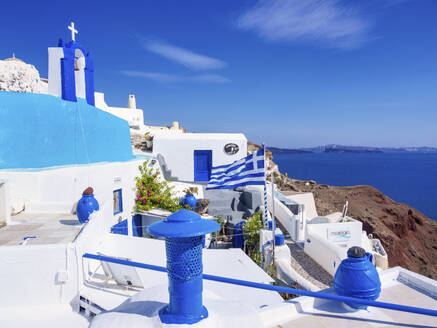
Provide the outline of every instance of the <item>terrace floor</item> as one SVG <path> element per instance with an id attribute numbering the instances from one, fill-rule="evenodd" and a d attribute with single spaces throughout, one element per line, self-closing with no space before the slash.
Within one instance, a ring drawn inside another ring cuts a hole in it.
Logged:
<path id="1" fill-rule="evenodd" d="M 61 214 L 51 213 L 47 214 L 27 213 L 24 212 L 12 217 L 12 224 L 0 228 L 0 246 L 7 245 L 18 245 L 23 241 L 25 237 L 36 237 L 27 239 L 26 244 L 48 244 L 67 243 L 73 241 L 82 227 L 76 216 L 68 213 L 59 213 Z"/>
<path id="2" fill-rule="evenodd" d="M 338 328 L 345 327 L 351 328 L 360 327 L 409 327 L 422 328 L 437 327 L 437 321 L 435 317 L 423 315 L 369 307 L 368 310 L 363 310 L 356 312 L 348 312 L 338 302 L 330 301 L 325 301 L 318 304 L 317 300 L 310 306 L 303 306 L 299 314 L 295 318 L 277 327 L 283 328 L 294 327 L 306 328 L 304 327 L 316 327 L 321 328 L 334 327 Z M 431 309 L 437 309 L 437 300 L 403 283 L 396 283 L 395 285 L 383 289 L 378 301 L 400 304 Z"/>

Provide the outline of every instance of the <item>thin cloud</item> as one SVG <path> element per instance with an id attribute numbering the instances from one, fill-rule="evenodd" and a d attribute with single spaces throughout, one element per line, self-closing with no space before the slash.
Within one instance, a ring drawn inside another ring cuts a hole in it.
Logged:
<path id="1" fill-rule="evenodd" d="M 362 17 L 356 9 L 342 4 L 337 0 L 259 0 L 257 4 L 239 17 L 237 23 L 237 27 L 243 30 L 253 31 L 258 34 L 261 38 L 271 41 L 313 41 L 320 42 L 326 46 L 343 49 L 350 49 L 358 47 L 370 39 L 368 33 L 371 26 L 370 22 Z"/>
<path id="2" fill-rule="evenodd" d="M 121 72 L 123 74 L 132 77 L 138 77 L 148 79 L 156 82 L 163 83 L 178 83 L 189 82 L 208 83 L 223 84 L 231 81 L 227 78 L 217 74 L 202 74 L 187 76 L 155 72 L 134 71 L 130 70 L 126 70 Z"/>
<path id="3" fill-rule="evenodd" d="M 146 40 L 142 39 L 141 41 L 143 48 L 149 51 L 159 55 L 167 59 L 174 61 L 187 67 L 196 70 L 209 70 L 220 69 L 226 67 L 227 65 L 224 61 L 196 53 L 190 50 L 175 46 L 163 41 L 154 41 Z"/>

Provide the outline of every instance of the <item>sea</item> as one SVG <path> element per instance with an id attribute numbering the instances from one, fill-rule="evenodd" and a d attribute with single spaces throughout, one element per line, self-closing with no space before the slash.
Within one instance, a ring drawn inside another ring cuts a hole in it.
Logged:
<path id="1" fill-rule="evenodd" d="M 434 220 L 437 220 L 437 153 L 315 153 L 293 154 L 273 153 L 274 160 L 282 173 L 287 172 L 288 176 L 296 179 L 309 180 L 314 180 L 321 184 L 340 186 L 365 185 L 370 185 L 378 189 L 393 200 L 410 205 Z"/>

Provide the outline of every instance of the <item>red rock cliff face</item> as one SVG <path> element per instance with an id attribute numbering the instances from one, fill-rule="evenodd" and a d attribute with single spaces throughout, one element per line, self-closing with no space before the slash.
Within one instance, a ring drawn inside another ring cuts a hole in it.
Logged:
<path id="1" fill-rule="evenodd" d="M 275 176 L 275 182 L 281 190 L 287 190 L 307 192 L 313 192 L 318 215 L 325 215 L 335 212 L 341 212 L 346 201 L 350 201 L 348 215 L 362 222 L 364 230 L 368 233 L 372 233 L 376 238 L 380 239 L 389 256 L 389 267 L 400 266 L 433 279 L 437 279 L 437 221 L 432 220 L 417 210 L 405 204 L 396 202 L 385 195 L 374 187 L 364 185 L 345 187 L 330 186 L 322 184 L 318 184 L 314 181 L 305 181 L 293 179 L 276 171 Z M 253 151 L 262 148 L 258 145 L 248 142 L 248 151 Z M 273 156 L 270 152 L 267 156 L 270 160 L 272 165 L 276 167 Z"/>
<path id="2" fill-rule="evenodd" d="M 381 241 L 388 254 L 390 267 L 400 266 L 437 280 L 437 222 L 432 220 L 408 205 L 396 202 L 386 196 L 378 190 L 370 186 L 362 186 L 340 187 L 310 183 L 281 176 L 276 182 L 280 185 L 282 190 L 289 190 L 313 192 L 317 209 L 319 215 L 325 215 L 337 211 L 341 211 L 345 202 L 349 200 L 349 208 L 348 215 L 363 222 L 363 227 L 367 233 L 371 233 Z"/>

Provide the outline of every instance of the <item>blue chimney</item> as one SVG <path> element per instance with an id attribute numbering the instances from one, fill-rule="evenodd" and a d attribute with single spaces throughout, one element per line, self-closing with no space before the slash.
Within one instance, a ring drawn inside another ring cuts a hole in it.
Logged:
<path id="1" fill-rule="evenodd" d="M 216 221 L 201 219 L 199 214 L 183 209 L 170 215 L 163 221 L 152 224 L 149 228 L 149 233 L 158 237 L 165 237 L 167 264 L 169 287 L 169 304 L 159 311 L 159 315 L 162 322 L 168 324 L 192 324 L 208 317 L 208 310 L 203 306 L 202 299 L 203 281 L 202 276 L 203 272 L 202 257 L 203 240 L 205 234 L 217 231 L 220 227 Z"/>

